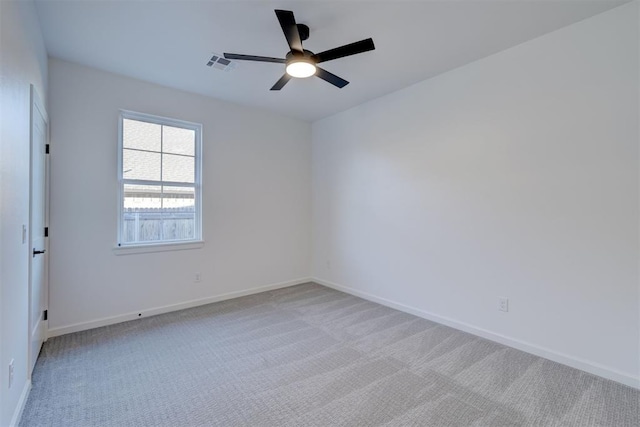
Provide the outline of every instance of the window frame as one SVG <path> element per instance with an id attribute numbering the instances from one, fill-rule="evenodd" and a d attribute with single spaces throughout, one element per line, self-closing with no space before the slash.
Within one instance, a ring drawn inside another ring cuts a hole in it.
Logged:
<path id="1" fill-rule="evenodd" d="M 126 110 L 120 110 L 118 122 L 117 174 L 118 186 L 118 193 L 117 240 L 115 249 L 117 254 L 153 252 L 169 250 L 195 249 L 203 246 L 202 229 L 202 124 Z M 194 184 L 169 181 L 162 181 L 125 179 L 123 175 L 123 156 L 124 152 L 123 129 L 123 123 L 126 119 L 192 130 L 195 132 L 194 165 L 195 173 Z M 148 242 L 123 243 L 124 207 L 124 184 L 155 185 L 162 185 L 194 188 L 195 210 L 194 238 L 182 240 L 163 240 Z"/>

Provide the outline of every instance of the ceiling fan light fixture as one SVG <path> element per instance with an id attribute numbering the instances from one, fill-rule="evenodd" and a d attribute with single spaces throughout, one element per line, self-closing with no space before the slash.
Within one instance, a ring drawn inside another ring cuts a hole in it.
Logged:
<path id="1" fill-rule="evenodd" d="M 312 76 L 316 73 L 316 67 L 313 63 L 306 60 L 297 60 L 291 62 L 287 64 L 286 69 L 286 73 L 291 76 L 297 78 L 306 78 Z"/>

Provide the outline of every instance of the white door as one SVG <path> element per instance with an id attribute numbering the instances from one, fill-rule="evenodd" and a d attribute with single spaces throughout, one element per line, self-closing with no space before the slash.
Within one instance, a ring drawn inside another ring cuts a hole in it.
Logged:
<path id="1" fill-rule="evenodd" d="M 29 307 L 29 321 L 30 347 L 29 351 L 30 369 L 28 373 L 32 372 L 45 337 L 45 322 L 43 314 L 47 306 L 47 240 L 45 236 L 45 232 L 47 209 L 47 160 L 46 148 L 48 137 L 48 121 L 46 112 L 43 105 L 33 87 L 31 85 L 31 154 L 30 177 L 30 237 L 31 241 L 30 260 Z"/>

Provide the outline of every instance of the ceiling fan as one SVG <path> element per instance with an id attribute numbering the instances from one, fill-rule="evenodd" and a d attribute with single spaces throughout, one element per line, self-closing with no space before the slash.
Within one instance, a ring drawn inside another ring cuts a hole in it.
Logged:
<path id="1" fill-rule="evenodd" d="M 375 49 L 374 41 L 370 38 L 325 51 L 317 54 L 303 48 L 302 41 L 308 39 L 309 33 L 309 27 L 303 24 L 297 24 L 292 11 L 280 10 L 275 10 L 276 14 L 289 46 L 290 50 L 284 59 L 250 55 L 224 53 L 225 59 L 242 60 L 286 64 L 286 72 L 270 90 L 280 90 L 292 77 L 299 78 L 305 78 L 315 75 L 339 88 L 346 86 L 349 82 L 317 66 L 316 64 L 344 57 L 369 51 Z"/>

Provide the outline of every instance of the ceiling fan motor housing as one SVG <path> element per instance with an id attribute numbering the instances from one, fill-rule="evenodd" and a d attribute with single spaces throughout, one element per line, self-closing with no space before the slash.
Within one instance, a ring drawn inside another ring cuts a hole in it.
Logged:
<path id="1" fill-rule="evenodd" d="M 290 62 L 302 60 L 315 64 L 317 62 L 314 58 L 314 53 L 308 50 L 304 49 L 302 55 L 298 52 L 292 51 L 288 52 L 285 57 L 287 65 Z"/>
<path id="2" fill-rule="evenodd" d="M 308 26 L 304 24 L 299 24 L 298 22 L 297 26 L 300 39 L 303 41 L 307 40 L 309 37 L 309 31 L 310 31 Z"/>

